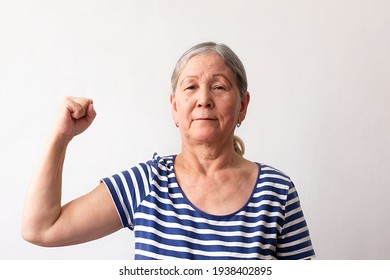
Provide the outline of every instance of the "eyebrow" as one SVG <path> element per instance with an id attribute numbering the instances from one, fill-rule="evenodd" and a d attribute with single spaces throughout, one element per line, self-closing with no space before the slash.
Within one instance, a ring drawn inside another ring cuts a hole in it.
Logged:
<path id="1" fill-rule="evenodd" d="M 191 76 L 187 76 L 180 82 L 180 86 L 187 80 L 189 79 L 196 78 L 197 80 L 198 76 L 193 75 Z"/>
<path id="2" fill-rule="evenodd" d="M 226 75 L 219 73 L 215 74 L 214 75 L 213 73 L 212 78 L 219 77 L 221 77 L 225 79 L 229 84 L 229 86 L 233 86 L 232 85 L 230 81 L 226 76 Z M 186 80 L 191 79 L 193 78 L 198 79 L 198 76 L 194 75 L 188 75 L 190 76 L 186 76 L 180 83 L 180 87 Z"/>

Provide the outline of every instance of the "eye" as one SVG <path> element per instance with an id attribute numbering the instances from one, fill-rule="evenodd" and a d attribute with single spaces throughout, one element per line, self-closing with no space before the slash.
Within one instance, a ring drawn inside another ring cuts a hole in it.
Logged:
<path id="1" fill-rule="evenodd" d="M 214 90 L 221 91 L 226 91 L 227 89 L 224 85 L 218 84 L 214 85 L 213 85 L 212 89 Z"/>
<path id="2" fill-rule="evenodd" d="M 192 91 L 196 89 L 196 86 L 194 85 L 189 85 L 184 87 L 184 91 Z"/>

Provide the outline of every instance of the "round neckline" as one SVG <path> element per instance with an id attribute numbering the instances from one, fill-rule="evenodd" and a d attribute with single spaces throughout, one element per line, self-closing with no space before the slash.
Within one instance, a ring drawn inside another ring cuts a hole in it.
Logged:
<path id="1" fill-rule="evenodd" d="M 199 208 L 193 203 L 191 201 L 187 196 L 178 182 L 176 178 L 176 176 L 175 165 L 174 165 L 177 155 L 173 155 L 172 164 L 172 171 L 174 175 L 174 181 L 177 185 L 183 197 L 186 201 L 196 212 L 200 213 L 200 215 L 205 217 L 209 217 L 216 220 L 226 220 L 236 215 L 245 209 L 253 198 L 256 189 L 258 184 L 258 180 L 260 176 L 261 172 L 262 165 L 258 162 L 254 162 L 257 166 L 258 168 L 256 180 L 252 189 L 251 193 L 249 197 L 246 201 L 243 206 L 231 213 L 222 215 L 211 214 L 202 210 Z"/>

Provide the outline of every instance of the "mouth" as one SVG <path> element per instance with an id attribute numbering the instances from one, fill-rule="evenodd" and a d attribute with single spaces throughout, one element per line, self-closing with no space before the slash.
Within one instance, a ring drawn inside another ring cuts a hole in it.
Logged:
<path id="1" fill-rule="evenodd" d="M 218 119 L 213 118 L 196 118 L 193 120 L 198 121 L 214 121 Z"/>

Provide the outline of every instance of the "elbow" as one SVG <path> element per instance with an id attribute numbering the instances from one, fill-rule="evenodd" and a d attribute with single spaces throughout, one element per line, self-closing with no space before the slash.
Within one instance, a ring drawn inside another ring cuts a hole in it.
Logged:
<path id="1" fill-rule="evenodd" d="M 39 235 L 39 234 L 33 232 L 25 229 L 22 229 L 21 236 L 24 240 L 35 245 L 42 246 L 44 246 L 44 242 L 42 242 L 42 238 Z"/>
<path id="2" fill-rule="evenodd" d="M 35 245 L 45 247 L 52 247 L 46 240 L 46 238 L 44 238 L 44 234 L 40 232 L 35 231 L 24 227 L 22 227 L 21 236 L 24 240 Z"/>
<path id="3" fill-rule="evenodd" d="M 43 224 L 38 220 L 31 217 L 27 215 L 23 215 L 22 219 L 21 228 L 21 238 L 26 241 L 32 244 L 43 247 L 53 247 L 50 243 L 50 236 L 51 228 L 47 224 Z"/>

